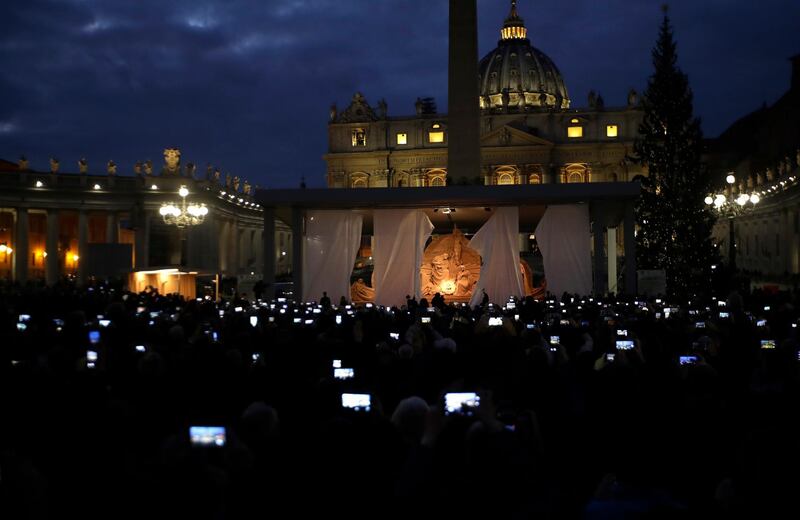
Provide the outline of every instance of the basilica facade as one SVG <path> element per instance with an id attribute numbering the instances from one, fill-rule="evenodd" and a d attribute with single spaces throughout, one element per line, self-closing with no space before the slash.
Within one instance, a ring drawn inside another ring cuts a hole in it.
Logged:
<path id="1" fill-rule="evenodd" d="M 373 105 L 360 93 L 356 93 L 347 107 L 340 111 L 334 104 L 330 112 L 328 153 L 323 157 L 327 164 L 327 184 L 329 188 L 432 187 L 459 184 L 499 185 L 628 181 L 646 173 L 642 167 L 631 162 L 632 147 L 643 114 L 636 91 L 631 90 L 625 107 L 606 107 L 601 96 L 590 92 L 586 108 L 574 108 L 563 77 L 551 59 L 531 44 L 523 21 L 512 1 L 512 9 L 503 26 L 497 47 L 481 59 L 478 67 L 480 119 L 481 176 L 473 179 L 448 179 L 448 116 L 435 110 L 435 104 L 427 99 L 417 99 L 413 115 L 389 117 L 386 103 L 382 100 Z"/>

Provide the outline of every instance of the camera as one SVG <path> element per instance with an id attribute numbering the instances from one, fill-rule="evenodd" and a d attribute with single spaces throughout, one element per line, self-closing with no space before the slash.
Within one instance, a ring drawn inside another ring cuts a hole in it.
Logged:
<path id="1" fill-rule="evenodd" d="M 452 415 L 456 414 L 461 415 L 472 416 L 480 403 L 480 397 L 474 392 L 463 392 L 461 393 L 446 393 L 444 397 L 445 403 L 444 407 L 445 415 Z"/>
<path id="2" fill-rule="evenodd" d="M 370 412 L 371 408 L 371 394 L 341 393 L 341 399 L 342 407 L 356 411 Z"/>
<path id="3" fill-rule="evenodd" d="M 693 356 L 690 355 L 686 356 L 679 356 L 679 364 L 682 365 L 695 365 L 698 359 L 697 356 Z"/>
<path id="4" fill-rule="evenodd" d="M 776 344 L 774 339 L 765 339 L 767 340 L 762 340 L 760 341 L 761 349 L 771 350 L 776 348 Z"/>
<path id="5" fill-rule="evenodd" d="M 551 345 L 558 345 L 560 342 L 560 336 L 555 335 L 551 335 L 549 340 Z"/>
<path id="6" fill-rule="evenodd" d="M 632 350 L 634 347 L 634 342 L 631 340 L 617 340 L 616 343 L 616 349 L 619 350 Z"/>
<path id="7" fill-rule="evenodd" d="M 226 431 L 225 427 L 219 426 L 191 426 L 189 429 L 190 442 L 192 446 L 203 447 L 224 447 L 226 443 Z"/>
<path id="8" fill-rule="evenodd" d="M 342 380 L 350 379 L 354 378 L 354 368 L 334 368 L 334 378 Z"/>
<path id="9" fill-rule="evenodd" d="M 495 326 L 502 326 L 503 322 L 503 321 L 502 317 L 489 317 L 488 324 L 488 326 L 494 327 Z"/>

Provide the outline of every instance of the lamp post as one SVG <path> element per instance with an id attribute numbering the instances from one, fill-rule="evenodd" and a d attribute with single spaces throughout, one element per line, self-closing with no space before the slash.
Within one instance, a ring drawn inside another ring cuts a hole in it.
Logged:
<path id="1" fill-rule="evenodd" d="M 185 185 L 180 187 L 178 193 L 181 198 L 181 203 L 179 207 L 171 202 L 162 204 L 159 212 L 165 224 L 175 226 L 179 229 L 181 248 L 181 258 L 180 262 L 181 266 L 186 266 L 186 228 L 197 225 L 202 224 L 209 211 L 205 204 L 187 203 L 187 198 L 190 193 Z"/>
<path id="2" fill-rule="evenodd" d="M 736 182 L 736 178 L 733 172 L 729 172 L 726 177 L 726 181 L 727 185 L 721 193 L 711 194 L 707 195 L 704 200 L 707 205 L 714 207 L 720 217 L 724 217 L 728 219 L 729 223 L 729 258 L 730 266 L 732 271 L 736 271 L 736 254 L 734 220 L 738 216 L 742 215 L 753 210 L 756 205 L 760 202 L 760 196 L 756 193 L 749 194 L 742 192 L 737 194 Z"/>

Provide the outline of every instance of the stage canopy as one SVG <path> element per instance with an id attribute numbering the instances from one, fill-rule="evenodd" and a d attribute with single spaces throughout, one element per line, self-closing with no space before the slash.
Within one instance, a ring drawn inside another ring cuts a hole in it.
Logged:
<path id="1" fill-rule="evenodd" d="M 303 246 L 308 230 L 307 215 L 311 212 L 326 210 L 348 211 L 361 218 L 363 235 L 374 235 L 376 230 L 375 218 L 385 210 L 414 211 L 413 226 L 410 220 L 404 225 L 409 229 L 414 228 L 414 237 L 410 237 L 409 247 L 423 234 L 419 227 L 423 215 L 432 224 L 434 234 L 450 233 L 455 226 L 466 234 L 476 233 L 497 214 L 499 208 L 514 208 L 518 233 L 535 233 L 548 208 L 553 208 L 542 229 L 549 245 L 545 260 L 552 266 L 558 266 L 562 255 L 569 253 L 573 262 L 589 247 L 602 254 L 594 254 L 591 271 L 593 293 L 603 292 L 611 287 L 610 272 L 616 271 L 616 255 L 606 255 L 606 229 L 613 229 L 616 244 L 616 228 L 624 222 L 625 292 L 635 292 L 636 271 L 633 206 L 640 193 L 640 184 L 636 182 L 596 183 L 489 186 L 459 186 L 410 188 L 257 190 L 256 199 L 264 209 L 265 282 L 274 287 L 274 221 L 278 218 L 291 227 L 293 234 L 293 276 L 296 295 L 305 294 L 303 275 Z M 584 266 L 579 268 L 579 281 L 574 285 L 564 273 L 555 276 L 567 283 L 559 283 L 558 287 L 580 288 L 586 286 L 587 274 Z M 580 246 L 589 232 L 580 220 L 579 215 L 587 215 L 591 222 L 591 245 Z M 505 222 L 502 228 L 506 233 L 511 228 L 507 221 L 509 213 L 503 210 Z M 401 289 L 394 287 L 392 293 L 393 300 Z M 416 289 L 411 285 L 407 290 L 410 295 Z M 559 216 L 570 215 L 570 220 L 562 220 Z M 608 246 L 613 243 L 608 232 Z M 410 248 L 416 255 L 416 246 Z"/>

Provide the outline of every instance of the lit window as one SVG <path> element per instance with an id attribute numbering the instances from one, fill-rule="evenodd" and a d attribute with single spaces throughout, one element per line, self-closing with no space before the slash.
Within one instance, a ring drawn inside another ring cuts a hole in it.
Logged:
<path id="1" fill-rule="evenodd" d="M 537 174 L 533 174 L 530 176 L 529 183 L 532 184 L 541 184 L 541 177 Z"/>
<path id="2" fill-rule="evenodd" d="M 445 186 L 445 181 L 443 177 L 435 177 L 431 179 L 431 184 L 429 184 L 433 187 L 438 187 Z"/>
<path id="3" fill-rule="evenodd" d="M 568 137 L 571 138 L 581 138 L 583 135 L 583 127 L 581 126 L 572 126 L 568 127 Z"/>
<path id="4" fill-rule="evenodd" d="M 407 134 L 405 133 L 397 133 L 396 138 L 397 136 L 397 144 L 400 145 L 406 145 L 407 143 Z"/>
<path id="5" fill-rule="evenodd" d="M 429 142 L 432 143 L 443 143 L 444 141 L 444 132 L 442 131 L 430 131 L 429 134 Z"/>
<path id="6" fill-rule="evenodd" d="M 514 178 L 511 174 L 506 173 L 502 174 L 498 177 L 497 185 L 513 185 L 514 183 Z"/>
<path id="7" fill-rule="evenodd" d="M 606 129 L 606 133 L 607 137 L 617 137 L 618 135 L 618 126 L 616 125 L 607 125 Z"/>
<path id="8" fill-rule="evenodd" d="M 366 133 L 365 129 L 361 128 L 357 128 L 352 130 L 352 147 L 362 147 L 366 146 Z"/>
<path id="9" fill-rule="evenodd" d="M 578 124 L 579 122 L 580 121 L 576 118 L 572 118 L 570 121 L 570 123 L 574 124 Z"/>

